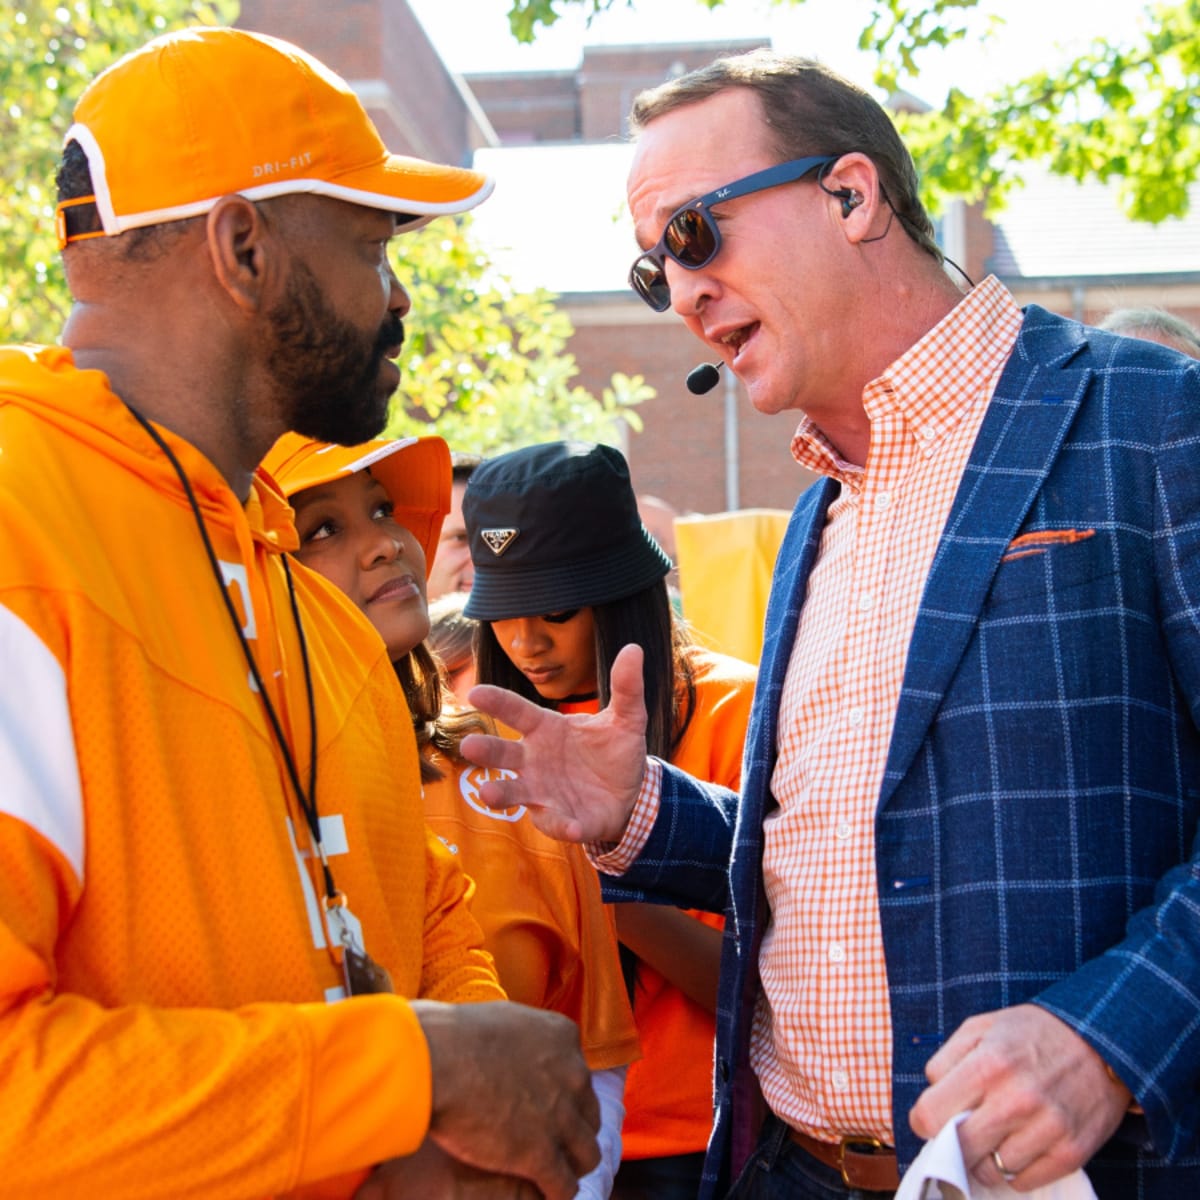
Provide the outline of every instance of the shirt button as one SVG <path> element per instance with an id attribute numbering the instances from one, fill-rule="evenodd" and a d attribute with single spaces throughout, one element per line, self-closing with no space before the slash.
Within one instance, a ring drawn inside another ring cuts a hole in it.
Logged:
<path id="1" fill-rule="evenodd" d="M 875 599 L 873 595 L 869 593 L 862 593 L 858 600 L 858 607 L 861 612 L 868 612 L 875 606 Z"/>
<path id="2" fill-rule="evenodd" d="M 839 964 L 845 961 L 846 955 L 845 949 L 841 944 L 833 943 L 828 950 L 828 958 L 831 963 Z"/>
<path id="3" fill-rule="evenodd" d="M 891 500 L 890 492 L 882 491 L 875 496 L 874 503 L 875 508 L 879 511 L 885 510 L 890 506 Z"/>
<path id="4" fill-rule="evenodd" d="M 864 709 L 857 706 L 850 709 L 848 715 L 849 724 L 854 727 L 859 727 L 864 723 L 865 717 Z"/>
<path id="5" fill-rule="evenodd" d="M 846 840 L 851 836 L 852 830 L 850 823 L 845 821 L 838 823 L 835 829 L 835 837 L 839 840 Z"/>
<path id="6" fill-rule="evenodd" d="M 842 1070 L 836 1070 L 832 1072 L 831 1079 L 832 1085 L 835 1091 L 840 1092 L 844 1092 L 848 1090 L 849 1086 L 849 1080 L 848 1073 Z"/>
<path id="7" fill-rule="evenodd" d="M 927 442 L 933 440 L 937 432 L 936 427 L 929 426 L 922 429 L 920 437 Z"/>

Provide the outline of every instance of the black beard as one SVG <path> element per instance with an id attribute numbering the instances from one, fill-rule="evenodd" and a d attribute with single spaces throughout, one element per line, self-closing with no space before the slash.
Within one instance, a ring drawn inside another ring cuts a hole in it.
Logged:
<path id="1" fill-rule="evenodd" d="M 403 342 L 404 330 L 398 314 L 390 313 L 373 340 L 336 315 L 325 300 L 318 282 L 305 263 L 294 262 L 289 280 L 286 300 L 268 313 L 274 342 L 268 362 L 284 400 L 291 430 L 316 440 L 354 446 L 379 435 L 386 425 L 391 393 L 384 390 L 379 374 L 382 363 Z"/>

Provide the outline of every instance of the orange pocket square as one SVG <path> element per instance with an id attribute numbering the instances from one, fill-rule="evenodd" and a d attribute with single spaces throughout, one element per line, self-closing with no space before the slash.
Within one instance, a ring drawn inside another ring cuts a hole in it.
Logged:
<path id="1" fill-rule="evenodd" d="M 1024 557 L 1043 554 L 1054 546 L 1068 544 L 1091 538 L 1095 533 L 1095 529 L 1064 529 L 1060 530 L 1045 530 L 1023 534 L 1012 540 L 1000 562 L 1006 562 Z"/>

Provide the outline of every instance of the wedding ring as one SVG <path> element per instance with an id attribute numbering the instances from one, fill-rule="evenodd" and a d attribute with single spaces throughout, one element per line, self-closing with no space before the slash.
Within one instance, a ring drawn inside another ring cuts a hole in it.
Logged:
<path id="1" fill-rule="evenodd" d="M 1003 1161 L 998 1150 L 994 1149 L 991 1153 L 992 1160 L 997 1169 L 1006 1182 L 1010 1182 L 1016 1177 L 1015 1173 L 1008 1170 Z"/>

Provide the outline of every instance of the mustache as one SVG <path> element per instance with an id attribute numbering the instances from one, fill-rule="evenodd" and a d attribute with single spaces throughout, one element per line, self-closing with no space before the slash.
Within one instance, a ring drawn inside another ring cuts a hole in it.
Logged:
<path id="1" fill-rule="evenodd" d="M 391 313 L 388 318 L 381 327 L 376 340 L 375 351 L 381 356 L 390 349 L 400 350 L 405 340 L 405 328 L 402 320 L 396 313 Z"/>

